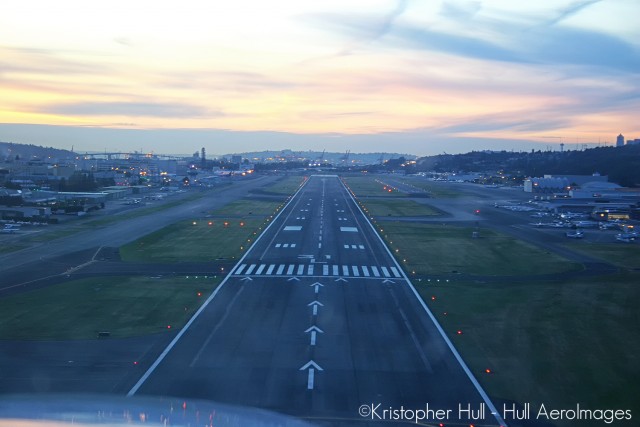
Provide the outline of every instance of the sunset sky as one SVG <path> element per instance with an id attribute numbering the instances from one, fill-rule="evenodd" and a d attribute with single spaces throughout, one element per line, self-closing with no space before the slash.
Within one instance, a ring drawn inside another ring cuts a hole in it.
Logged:
<path id="1" fill-rule="evenodd" d="M 283 1 L 111 0 L 105 3 L 82 0 L 24 0 L 4 3 L 0 12 L 0 140 L 88 151 L 144 150 L 165 153 L 191 153 L 204 145 L 211 154 L 268 149 L 394 151 L 421 155 L 484 149 L 529 149 L 537 146 L 613 142 L 620 131 L 628 139 L 640 138 L 640 2 L 636 0 L 552 0 L 410 1 L 363 0 Z"/>

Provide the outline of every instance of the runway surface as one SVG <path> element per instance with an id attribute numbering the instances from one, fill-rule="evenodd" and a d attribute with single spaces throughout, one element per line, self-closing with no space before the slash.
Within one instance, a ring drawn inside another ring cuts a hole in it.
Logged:
<path id="1" fill-rule="evenodd" d="M 338 177 L 317 175 L 309 179 L 240 261 L 218 289 L 131 389 L 129 395 L 177 396 L 210 400 L 272 410 L 308 420 L 319 425 L 378 425 L 385 421 L 393 425 L 415 425 L 419 416 L 423 425 L 457 425 L 498 426 L 502 420 L 491 414 L 493 407 L 397 264 Z"/>

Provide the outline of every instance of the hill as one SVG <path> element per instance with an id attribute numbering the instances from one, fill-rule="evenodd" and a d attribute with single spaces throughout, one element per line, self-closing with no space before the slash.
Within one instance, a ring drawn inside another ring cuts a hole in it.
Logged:
<path id="1" fill-rule="evenodd" d="M 61 159 L 72 158 L 76 156 L 73 152 L 66 150 L 58 149 L 50 147 L 46 147 L 29 144 L 20 144 L 8 142 L 0 142 L 0 160 L 15 160 L 17 155 L 21 159 L 42 158 L 42 159 L 50 157 L 56 159 Z"/>
<path id="2" fill-rule="evenodd" d="M 453 171 L 460 172 L 492 172 L 501 171 L 512 175 L 530 177 L 539 177 L 547 174 L 590 175 L 597 172 L 603 175 L 608 175 L 610 181 L 628 187 L 640 187 L 640 145 L 626 145 L 622 147 L 600 147 L 578 151 L 553 151 L 511 152 L 504 151 L 496 152 L 481 151 L 463 154 L 430 156 L 422 158 L 417 161 L 416 170 L 443 172 Z"/>

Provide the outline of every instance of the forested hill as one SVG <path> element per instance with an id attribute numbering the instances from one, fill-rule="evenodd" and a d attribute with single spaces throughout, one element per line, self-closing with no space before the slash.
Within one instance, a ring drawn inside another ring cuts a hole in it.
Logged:
<path id="1" fill-rule="evenodd" d="M 7 159 L 15 159 L 17 155 L 21 159 L 28 160 L 34 157 L 41 158 L 43 159 L 48 157 L 62 159 L 71 158 L 75 156 L 73 152 L 66 150 L 48 147 L 44 147 L 30 144 L 22 144 L 6 142 L 0 142 L 0 161 Z"/>
<path id="2" fill-rule="evenodd" d="M 445 172 L 449 171 L 466 172 L 488 172 L 503 171 L 509 174 L 524 176 L 538 177 L 548 174 L 590 175 L 596 172 L 609 176 L 609 180 L 623 186 L 640 187 L 640 145 L 626 145 L 622 147 L 601 147 L 578 151 L 556 151 L 512 152 L 505 151 L 497 152 L 482 151 L 463 154 L 430 156 L 418 159 L 416 169 L 420 171 L 430 171 Z"/>

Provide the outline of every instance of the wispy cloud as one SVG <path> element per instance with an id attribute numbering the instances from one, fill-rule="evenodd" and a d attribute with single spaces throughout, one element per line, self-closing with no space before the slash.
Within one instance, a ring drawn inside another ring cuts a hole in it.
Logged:
<path id="1" fill-rule="evenodd" d="M 205 108 L 193 105 L 181 104 L 146 103 L 142 102 L 77 102 L 79 103 L 58 104 L 54 104 L 43 106 L 40 110 L 40 112 L 51 114 L 86 116 L 120 116 L 143 117 L 165 117 L 176 118 L 185 117 L 189 118 L 198 117 L 214 117 L 224 115 L 220 112 L 213 112 L 209 111 Z"/>
<path id="2" fill-rule="evenodd" d="M 562 8 L 558 11 L 557 15 L 553 17 L 548 21 L 545 24 L 549 26 L 554 25 L 568 18 L 577 14 L 581 11 L 590 6 L 597 3 L 601 2 L 603 0 L 579 0 L 581 1 L 576 1 Z"/>

